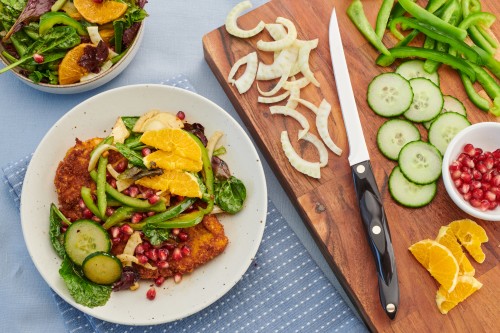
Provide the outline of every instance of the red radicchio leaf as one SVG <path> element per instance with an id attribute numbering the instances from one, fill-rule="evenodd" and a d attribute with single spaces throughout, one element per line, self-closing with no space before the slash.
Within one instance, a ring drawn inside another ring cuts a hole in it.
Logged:
<path id="1" fill-rule="evenodd" d="M 86 69 L 90 72 L 94 73 L 98 73 L 103 62 L 108 58 L 109 50 L 107 46 L 104 42 L 100 41 L 96 47 L 92 46 L 93 45 L 88 45 L 84 48 L 84 52 L 80 59 L 78 60 L 78 64 Z"/>
<path id="2" fill-rule="evenodd" d="M 141 9 L 143 9 L 145 5 L 148 1 L 146 0 L 137 0 L 136 3 Z"/>
<path id="3" fill-rule="evenodd" d="M 126 48 L 128 48 L 133 41 L 135 37 L 136 36 L 140 26 L 140 23 L 138 22 L 134 23 L 129 27 L 129 28 L 124 31 L 122 41 Z"/>
<path id="4" fill-rule="evenodd" d="M 42 15 L 50 10 L 52 6 L 57 0 L 28 0 L 27 4 L 14 24 L 6 35 L 2 39 L 4 42 L 8 40 L 12 34 L 18 31 L 25 25 L 37 19 Z"/>

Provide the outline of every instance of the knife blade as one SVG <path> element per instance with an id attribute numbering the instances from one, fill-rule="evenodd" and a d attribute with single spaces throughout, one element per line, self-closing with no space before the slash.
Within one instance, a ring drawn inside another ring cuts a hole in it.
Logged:
<path id="1" fill-rule="evenodd" d="M 359 115 L 356 104 L 342 42 L 336 13 L 334 8 L 331 16 L 329 30 L 329 44 L 332 63 L 337 90 L 349 144 L 349 154 L 348 158 L 352 173 L 356 195 L 364 227 L 372 253 L 375 259 L 378 281 L 380 301 L 384 310 L 391 320 L 395 318 L 399 305 L 399 293 L 398 278 L 393 247 L 386 216 L 379 191 L 374 177 Z"/>

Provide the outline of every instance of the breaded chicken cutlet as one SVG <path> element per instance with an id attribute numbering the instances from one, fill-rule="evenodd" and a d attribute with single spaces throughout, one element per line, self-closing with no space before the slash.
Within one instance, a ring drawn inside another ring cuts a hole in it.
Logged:
<path id="1" fill-rule="evenodd" d="M 188 236 L 186 242 L 177 242 L 173 245 L 179 248 L 185 246 L 189 249 L 189 255 L 183 255 L 181 259 L 173 259 L 173 255 L 168 257 L 168 267 L 154 270 L 135 264 L 134 265 L 142 279 L 155 279 L 161 276 L 168 278 L 178 273 L 184 274 L 192 271 L 221 254 L 228 244 L 228 239 L 224 232 L 224 228 L 215 215 L 206 215 L 198 225 L 183 230 Z M 95 184 L 89 175 L 88 168 L 91 152 L 102 139 L 95 138 L 86 141 L 76 140 L 75 146 L 69 149 L 65 157 L 59 164 L 54 182 L 57 192 L 61 212 L 71 220 L 83 219 L 81 204 L 81 186 L 87 186 L 95 193 Z M 112 253 L 116 255 L 121 254 L 127 242 L 127 237 L 113 244 Z M 109 161 L 112 165 L 117 163 L 124 158 L 116 152 L 110 150 Z"/>

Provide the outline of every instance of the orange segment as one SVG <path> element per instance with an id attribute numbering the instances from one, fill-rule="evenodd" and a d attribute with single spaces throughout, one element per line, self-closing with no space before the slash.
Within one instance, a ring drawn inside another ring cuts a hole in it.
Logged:
<path id="1" fill-rule="evenodd" d="M 59 80 L 59 84 L 63 85 L 75 83 L 79 82 L 81 78 L 89 72 L 86 69 L 78 64 L 79 59 L 81 58 L 84 53 L 84 49 L 87 45 L 91 45 L 93 44 L 84 43 L 78 45 L 69 51 L 65 56 L 59 66 L 58 72 Z"/>
<path id="2" fill-rule="evenodd" d="M 144 163 L 146 167 L 150 168 L 152 163 L 161 168 L 165 170 L 182 170 L 186 171 L 197 172 L 202 169 L 202 163 L 201 159 L 196 161 L 184 157 L 178 156 L 170 152 L 159 150 L 150 154 L 143 158 Z"/>
<path id="3" fill-rule="evenodd" d="M 192 160 L 196 162 L 201 162 L 201 150 L 196 141 L 186 131 L 179 129 L 168 128 L 155 131 L 148 131 L 143 134 L 140 141 L 145 144 L 180 157 Z"/>
<path id="4" fill-rule="evenodd" d="M 156 190 L 169 191 L 171 194 L 189 197 L 195 197 L 200 198 L 202 194 L 197 178 L 193 174 L 186 172 L 175 170 L 164 171 L 162 175 L 151 177 L 145 177 L 136 181 L 137 184 L 151 188 Z"/>
<path id="5" fill-rule="evenodd" d="M 449 249 L 435 241 L 427 239 L 416 243 L 410 246 L 409 250 L 415 257 L 442 286 L 446 291 L 451 292 L 455 287 L 457 283 L 459 268 L 457 261 Z"/>
<path id="6" fill-rule="evenodd" d="M 482 287 L 482 284 L 472 276 L 459 276 L 458 279 L 457 284 L 454 290 L 450 293 L 447 292 L 446 289 L 441 286 L 438 291 L 436 295 L 436 302 L 439 309 L 442 314 L 446 314 L 459 303 L 464 300 L 476 291 Z"/>
<path id="7" fill-rule="evenodd" d="M 468 252 L 477 262 L 482 263 L 485 259 L 485 255 L 481 247 L 481 244 L 487 242 L 488 238 L 486 233 L 484 229 L 474 221 L 467 219 L 459 220 L 450 223 L 449 226 L 452 230 L 455 236 L 466 249 Z"/>
<path id="8" fill-rule="evenodd" d="M 468 259 L 463 252 L 461 246 L 457 240 L 451 228 L 446 226 L 440 228 L 436 241 L 450 250 L 457 261 L 459 265 L 459 273 L 465 275 L 469 275 L 474 276 L 475 270 Z"/>
<path id="9" fill-rule="evenodd" d="M 94 0 L 74 0 L 73 3 L 78 11 L 87 21 L 101 25 L 106 23 L 111 22 L 119 18 L 126 12 L 128 8 L 127 4 L 115 1 L 105 0 L 101 3 L 94 2 Z"/>

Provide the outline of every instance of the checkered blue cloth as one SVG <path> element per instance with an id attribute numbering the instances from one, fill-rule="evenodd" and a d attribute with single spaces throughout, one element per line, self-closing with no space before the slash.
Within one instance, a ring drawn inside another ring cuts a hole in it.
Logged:
<path id="1" fill-rule="evenodd" d="M 269 200 L 266 225 L 262 242 L 253 262 L 242 278 L 229 292 L 207 308 L 184 319 L 160 325 L 148 326 L 127 326 L 110 323 L 85 314 L 70 305 L 53 292 L 54 299 L 58 306 L 68 332 L 114 332 L 122 333 L 141 332 L 323 332 L 365 332 L 366 328 L 344 301 L 338 292 L 311 257 L 301 242 L 271 201 Z M 5 181 L 9 186 L 12 199 L 19 204 L 24 176 L 31 156 L 2 168 Z M 187 78 L 181 75 L 161 83 L 195 91 Z M 32 264 L 28 269 L 35 269 Z"/>

